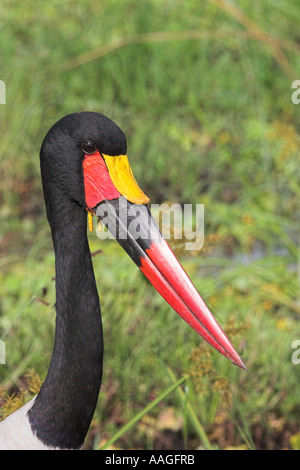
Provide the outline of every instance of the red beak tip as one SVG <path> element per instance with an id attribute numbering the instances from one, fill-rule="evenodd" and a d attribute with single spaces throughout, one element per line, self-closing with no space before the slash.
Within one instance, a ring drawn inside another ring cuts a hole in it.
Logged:
<path id="1" fill-rule="evenodd" d="M 231 360 L 231 362 L 235 365 L 239 367 L 247 372 L 248 370 L 244 363 L 241 359 L 240 357 L 238 361 L 235 361 Z"/>

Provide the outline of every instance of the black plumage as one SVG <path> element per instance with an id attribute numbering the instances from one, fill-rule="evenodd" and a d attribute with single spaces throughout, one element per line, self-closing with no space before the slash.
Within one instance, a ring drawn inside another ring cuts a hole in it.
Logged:
<path id="1" fill-rule="evenodd" d="M 82 166 L 83 152 L 81 148 L 81 141 L 89 140 L 95 144 L 100 152 L 110 155 L 126 154 L 126 139 L 124 134 L 115 123 L 103 115 L 89 112 L 68 115 L 59 121 L 50 129 L 43 142 L 40 155 L 41 171 L 47 214 L 51 229 L 55 254 L 56 286 L 56 321 L 55 342 L 49 370 L 42 388 L 29 412 L 29 417 L 32 428 L 39 438 L 48 445 L 66 448 L 77 448 L 82 445 L 91 421 L 97 401 L 101 383 L 102 371 L 103 345 L 100 307 L 86 231 L 86 210 Z"/>

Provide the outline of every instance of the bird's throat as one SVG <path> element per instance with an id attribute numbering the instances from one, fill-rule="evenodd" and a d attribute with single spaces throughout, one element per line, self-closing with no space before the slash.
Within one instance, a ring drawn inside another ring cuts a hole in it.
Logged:
<path id="1" fill-rule="evenodd" d="M 101 383 L 103 347 L 101 318 L 98 294 L 96 286 L 86 231 L 86 214 L 78 206 L 74 206 L 65 214 L 64 221 L 52 217 L 51 224 L 55 253 L 56 281 L 56 324 L 54 348 L 48 373 L 44 383 L 29 413 L 30 422 L 33 430 L 44 443 L 52 447 L 76 449 L 82 445 L 91 421 L 97 401 Z"/>

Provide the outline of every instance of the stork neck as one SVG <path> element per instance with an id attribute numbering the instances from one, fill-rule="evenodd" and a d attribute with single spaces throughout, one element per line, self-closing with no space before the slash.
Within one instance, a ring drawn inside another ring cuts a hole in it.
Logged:
<path id="1" fill-rule="evenodd" d="M 102 330 L 99 301 L 88 243 L 86 231 L 86 215 L 79 206 L 70 203 L 69 210 L 60 212 L 60 217 L 49 218 L 52 232 L 55 254 L 56 278 L 56 324 L 54 348 L 47 376 L 43 385 L 29 413 L 30 422 L 33 430 L 44 443 L 50 446 L 62 448 L 78 448 L 82 445 L 90 424 L 96 405 L 101 384 L 103 349 Z"/>

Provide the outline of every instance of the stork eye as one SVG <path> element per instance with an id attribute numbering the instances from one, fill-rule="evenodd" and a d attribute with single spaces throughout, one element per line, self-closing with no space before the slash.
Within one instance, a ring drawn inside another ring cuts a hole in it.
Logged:
<path id="1" fill-rule="evenodd" d="M 85 154 L 92 154 L 96 152 L 97 150 L 95 146 L 91 141 L 87 140 L 86 140 L 81 143 L 81 148 Z"/>

